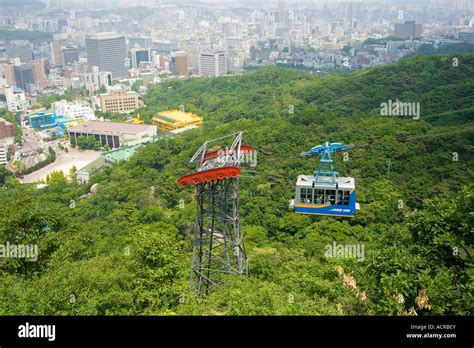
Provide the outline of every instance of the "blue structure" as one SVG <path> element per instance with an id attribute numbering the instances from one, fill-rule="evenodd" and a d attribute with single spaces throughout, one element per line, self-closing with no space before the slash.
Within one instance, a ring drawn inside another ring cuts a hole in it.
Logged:
<path id="1" fill-rule="evenodd" d="M 57 115 L 54 113 L 39 112 L 34 114 L 27 116 L 30 125 L 34 128 L 40 130 L 50 129 L 58 126 L 64 135 L 64 129 L 66 129 L 66 124 L 76 120 L 71 119 L 67 119 L 62 115 Z"/>
<path id="2" fill-rule="evenodd" d="M 330 143 L 330 145 L 327 141 L 324 145 L 319 145 L 313 148 L 308 152 L 302 153 L 301 156 L 306 157 L 311 157 L 317 155 L 321 157 L 319 164 L 319 168 L 314 172 L 315 176 L 315 183 L 327 183 L 327 180 L 323 180 L 326 178 L 321 178 L 322 176 L 326 177 L 330 177 L 333 179 L 329 183 L 336 184 L 339 173 L 334 170 L 331 154 L 339 151 L 343 151 L 351 149 L 354 145 L 343 145 L 340 143 Z"/>
<path id="3" fill-rule="evenodd" d="M 55 113 L 49 113 L 39 112 L 35 114 L 33 114 L 28 116 L 29 123 L 33 128 L 38 129 L 45 129 L 52 128 L 56 126 L 56 119 L 57 117 Z"/>
<path id="4" fill-rule="evenodd" d="M 295 199 L 290 202 L 290 207 L 297 213 L 315 215 L 324 215 L 346 217 L 353 217 L 358 209 L 360 204 L 356 203 L 355 179 L 350 177 L 339 177 L 339 173 L 334 170 L 333 161 L 330 154 L 351 149 L 353 145 L 343 145 L 340 143 L 327 143 L 313 147 L 310 151 L 300 154 L 304 157 L 311 157 L 316 155 L 321 157 L 318 169 L 314 172 L 314 176 L 300 175 L 297 180 L 296 186 Z"/>

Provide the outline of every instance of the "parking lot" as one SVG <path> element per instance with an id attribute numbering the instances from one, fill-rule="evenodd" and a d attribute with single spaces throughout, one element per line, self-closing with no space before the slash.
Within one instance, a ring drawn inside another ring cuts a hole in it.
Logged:
<path id="1" fill-rule="evenodd" d="M 78 171 L 80 169 L 100 156 L 100 152 L 95 151 L 91 150 L 87 150 L 69 149 L 69 152 L 67 153 L 63 151 L 58 148 L 55 148 L 57 158 L 55 162 L 48 165 L 30 174 L 26 175 L 20 181 L 24 183 L 33 183 L 45 179 L 47 175 L 53 172 L 58 171 L 62 171 L 67 177 L 71 168 L 75 166 Z"/>

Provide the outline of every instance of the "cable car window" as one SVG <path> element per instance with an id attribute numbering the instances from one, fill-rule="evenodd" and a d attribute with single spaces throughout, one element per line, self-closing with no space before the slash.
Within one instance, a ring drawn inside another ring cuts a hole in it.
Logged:
<path id="1" fill-rule="evenodd" d="M 324 198 L 324 190 L 322 189 L 315 189 L 314 192 L 314 203 L 317 204 L 323 204 Z"/>
<path id="2" fill-rule="evenodd" d="M 343 191 L 343 205 L 349 205 L 349 199 L 350 195 L 349 191 Z"/>
<path id="3" fill-rule="evenodd" d="M 336 192 L 336 190 L 326 190 L 326 196 L 325 203 L 328 204 L 335 204 Z"/>
<path id="4" fill-rule="evenodd" d="M 301 188 L 300 195 L 301 204 L 302 203 L 311 203 L 312 199 L 312 189 L 310 188 Z"/>
<path id="5" fill-rule="evenodd" d="M 342 205 L 343 203 L 343 197 L 344 191 L 339 190 L 337 191 L 336 200 L 336 204 L 338 205 Z"/>

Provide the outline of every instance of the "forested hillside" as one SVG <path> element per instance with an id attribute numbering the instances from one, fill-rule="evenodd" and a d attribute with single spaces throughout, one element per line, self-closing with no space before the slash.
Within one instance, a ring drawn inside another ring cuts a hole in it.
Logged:
<path id="1" fill-rule="evenodd" d="M 0 258 L 0 315 L 97 315 L 464 315 L 473 314 L 473 273 L 472 269 L 474 206 L 473 174 L 474 54 L 457 55 L 459 66 L 453 66 L 453 55 L 414 56 L 390 66 L 367 69 L 350 74 L 315 76 L 292 69 L 268 68 L 241 76 L 166 82 L 148 92 L 143 110 L 136 111 L 148 122 L 157 111 L 181 106 L 205 117 L 204 126 L 171 139 L 164 139 L 141 150 L 130 159 L 100 173 L 86 186 L 68 182 L 58 174 L 53 177 L 46 188 L 36 190 L 33 185 L 21 185 L 8 176 L 4 188 L 0 190 L 0 243 L 39 244 L 39 257 L 36 261 Z M 244 131 L 244 143 L 253 146 L 257 153 L 258 164 L 241 178 L 241 221 L 249 257 L 250 277 L 230 278 L 206 298 L 195 298 L 189 291 L 193 220 L 196 209 L 192 188 L 182 189 L 177 183 L 178 177 L 192 170 L 189 159 L 203 142 L 239 130 Z M 296 178 L 301 174 L 313 174 L 318 159 L 303 159 L 298 154 L 326 141 L 354 144 L 347 161 L 335 155 L 336 168 L 342 175 L 355 177 L 361 210 L 354 219 L 343 219 L 297 215 L 288 210 L 288 201 L 293 197 Z M 380 116 L 380 103 L 396 101 L 420 103 L 420 117 Z M 334 243 L 364 244 L 364 260 L 325 257 L 325 246 Z M 99 183 L 97 194 L 80 199 L 94 183 Z"/>

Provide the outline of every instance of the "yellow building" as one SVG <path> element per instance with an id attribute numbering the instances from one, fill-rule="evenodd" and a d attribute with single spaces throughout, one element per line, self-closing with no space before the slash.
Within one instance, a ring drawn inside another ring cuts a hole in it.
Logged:
<path id="1" fill-rule="evenodd" d="M 140 119 L 140 115 L 138 114 L 136 118 L 132 118 L 126 121 L 126 123 L 137 124 L 144 124 L 144 121 Z"/>
<path id="2" fill-rule="evenodd" d="M 166 110 L 158 113 L 157 116 L 153 117 L 153 124 L 157 126 L 158 130 L 163 132 L 176 133 L 176 131 L 180 130 L 187 127 L 192 128 L 199 126 L 203 124 L 203 119 L 204 118 L 190 112 L 183 112 L 179 110 Z"/>

